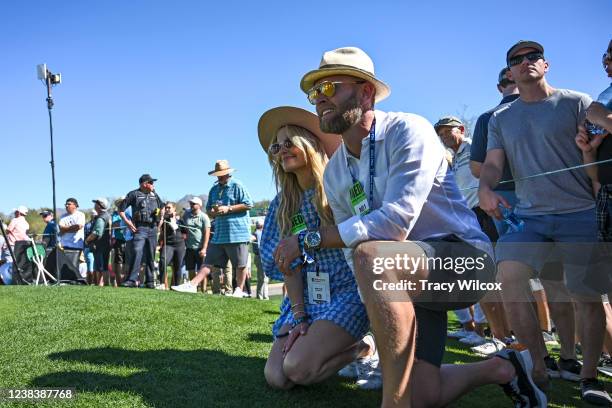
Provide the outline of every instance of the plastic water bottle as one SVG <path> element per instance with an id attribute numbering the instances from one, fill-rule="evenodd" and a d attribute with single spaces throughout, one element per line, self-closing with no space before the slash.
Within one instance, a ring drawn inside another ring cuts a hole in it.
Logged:
<path id="1" fill-rule="evenodd" d="M 597 102 L 600 103 L 608 109 L 612 109 L 612 84 L 598 96 Z M 606 133 L 606 130 L 598 126 L 593 124 L 586 120 L 585 124 L 588 134 L 592 136 L 599 135 Z"/>
<path id="2" fill-rule="evenodd" d="M 500 203 L 499 206 L 503 216 L 503 220 L 508 226 L 508 233 L 521 232 L 524 230 L 524 221 L 519 218 L 513 211 L 505 207 Z"/>

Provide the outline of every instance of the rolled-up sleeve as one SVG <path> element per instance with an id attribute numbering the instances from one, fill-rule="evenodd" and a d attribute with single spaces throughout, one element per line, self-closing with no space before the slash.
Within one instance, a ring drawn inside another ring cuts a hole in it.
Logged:
<path id="1" fill-rule="evenodd" d="M 385 138 L 385 148 L 388 153 L 389 170 L 381 207 L 363 216 L 353 216 L 338 225 L 340 236 L 345 244 L 352 248 L 366 240 L 389 240 L 400 241 L 406 239 L 417 220 L 435 181 L 436 176 L 444 164 L 444 150 L 431 124 L 421 117 L 412 114 L 409 121 L 400 121 L 387 131 Z"/>
<path id="2" fill-rule="evenodd" d="M 246 205 L 249 209 L 253 207 L 253 202 L 251 197 L 249 193 L 244 186 L 240 185 L 239 185 L 237 201 L 242 204 Z"/>

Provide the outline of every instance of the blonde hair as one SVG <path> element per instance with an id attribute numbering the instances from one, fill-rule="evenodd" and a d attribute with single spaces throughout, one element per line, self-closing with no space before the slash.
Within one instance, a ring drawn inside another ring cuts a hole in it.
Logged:
<path id="1" fill-rule="evenodd" d="M 311 202 L 316 208 L 322 225 L 333 225 L 333 215 L 325 194 L 323 184 L 323 174 L 328 158 L 319 139 L 307 130 L 299 126 L 287 125 L 285 127 L 293 144 L 305 153 L 306 159 L 306 164 L 311 170 L 315 180 L 315 193 Z M 292 226 L 291 217 L 299 211 L 303 198 L 303 192 L 299 185 L 296 174 L 285 172 L 279 159 L 280 155 L 273 156 L 268 152 L 268 157 L 273 170 L 279 199 L 279 203 L 276 220 L 280 228 L 281 237 L 290 236 Z"/>

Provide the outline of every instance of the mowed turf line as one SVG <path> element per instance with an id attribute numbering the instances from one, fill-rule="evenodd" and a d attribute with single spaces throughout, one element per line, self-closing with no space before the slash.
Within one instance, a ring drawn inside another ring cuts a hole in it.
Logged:
<path id="1" fill-rule="evenodd" d="M 263 376 L 265 361 L 271 345 L 270 326 L 276 318 L 280 299 L 270 301 L 244 300 L 199 294 L 195 295 L 139 289 L 121 289 L 71 286 L 55 287 L 0 287 L 0 388 L 21 387 L 76 387 L 78 395 L 76 400 L 62 404 L 62 407 L 288 407 L 375 407 L 380 404 L 380 392 L 358 390 L 352 382 L 335 377 L 315 386 L 296 388 L 289 392 L 271 390 L 266 386 Z M 498 386 L 487 386 L 466 396 L 452 406 L 469 407 L 511 406 Z M 564 381 L 555 381 L 551 406 L 581 406 L 576 387 Z M 459 342 L 449 341 L 445 362 L 467 362 L 476 361 Z M 30 406 L 43 407 L 59 406 L 53 402 L 30 404 Z M 2 407 L 15 404 L 0 403 Z"/>

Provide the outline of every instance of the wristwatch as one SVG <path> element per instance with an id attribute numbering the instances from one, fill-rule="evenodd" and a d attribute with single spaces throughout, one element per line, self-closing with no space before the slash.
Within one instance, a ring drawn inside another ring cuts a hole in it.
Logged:
<path id="1" fill-rule="evenodd" d="M 316 250 L 320 249 L 321 241 L 321 236 L 319 232 L 317 231 L 310 231 L 308 232 L 307 232 L 304 238 L 304 246 L 306 250 Z"/>

